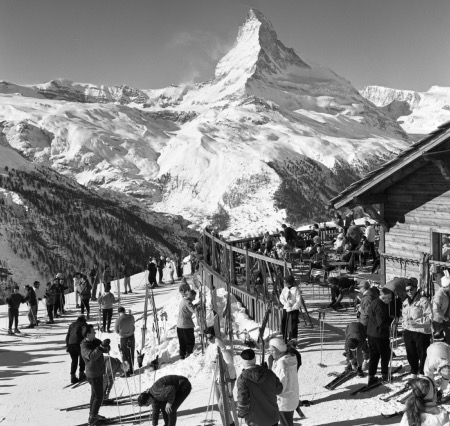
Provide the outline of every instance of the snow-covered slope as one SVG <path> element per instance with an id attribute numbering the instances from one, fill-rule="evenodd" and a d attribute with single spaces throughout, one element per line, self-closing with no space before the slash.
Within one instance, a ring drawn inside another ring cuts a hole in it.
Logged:
<path id="1" fill-rule="evenodd" d="M 427 134 L 433 131 L 440 125 L 450 120 L 450 87 L 445 87 L 433 86 L 426 92 L 416 92 L 408 90 L 401 90 L 377 86 L 367 86 L 359 93 L 377 106 L 385 113 L 397 121 L 408 134 Z"/>
<path id="2" fill-rule="evenodd" d="M 46 84 L 22 87 L 8 83 L 0 84 L 0 131 L 8 143 L 32 160 L 44 163 L 88 186 L 116 190 L 132 196 L 140 203 L 158 211 L 180 214 L 199 226 L 210 223 L 237 235 L 259 232 L 267 228 L 272 229 L 286 220 L 296 225 L 324 218 L 328 199 L 363 174 L 409 145 L 407 137 L 399 125 L 359 94 L 350 83 L 329 69 L 301 58 L 294 50 L 283 46 L 270 22 L 259 11 L 252 9 L 240 29 L 235 45 L 218 63 L 214 77 L 205 83 L 150 90 L 97 86 L 56 79 Z"/>

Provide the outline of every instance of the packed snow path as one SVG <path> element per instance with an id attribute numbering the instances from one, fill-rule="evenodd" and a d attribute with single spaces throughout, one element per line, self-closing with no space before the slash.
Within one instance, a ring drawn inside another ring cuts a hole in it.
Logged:
<path id="1" fill-rule="evenodd" d="M 56 321 L 54 326 L 45 326 L 31 330 L 24 330 L 30 337 L 5 336 L 3 330 L 0 339 L 0 373 L 1 385 L 0 424 L 9 426 L 38 425 L 73 426 L 87 421 L 89 409 L 66 412 L 59 409 L 89 403 L 90 389 L 86 384 L 74 389 L 62 389 L 69 383 L 70 357 L 65 351 L 65 337 L 69 323 L 75 320 L 78 314 L 74 307 L 74 294 L 67 296 L 68 306 L 72 314 Z M 335 425 L 340 426 L 397 424 L 400 418 L 385 419 L 380 416 L 381 412 L 389 413 L 402 408 L 396 402 L 386 403 L 380 401 L 378 395 L 383 391 L 400 388 L 404 382 L 383 387 L 377 390 L 351 398 L 348 393 L 365 383 L 367 379 L 353 379 L 332 392 L 323 388 L 332 378 L 327 373 L 344 370 L 343 346 L 343 326 L 354 319 L 349 311 L 345 313 L 333 313 L 326 317 L 327 323 L 323 347 L 323 364 L 327 367 L 320 367 L 320 339 L 317 325 L 314 329 L 301 327 L 299 335 L 303 364 L 299 371 L 300 392 L 301 398 L 313 401 L 313 406 L 302 408 L 307 418 L 301 421 L 295 413 L 295 425 Z M 198 348 L 190 358 L 181 361 L 176 354 L 177 342 L 173 336 L 174 330 L 167 329 L 166 338 L 163 333 L 161 345 L 168 360 L 155 374 L 149 366 L 142 373 L 142 390 L 150 387 L 154 380 L 166 374 L 181 374 L 187 376 L 194 387 L 190 395 L 180 408 L 178 424 L 182 426 L 195 426 L 203 424 L 210 391 L 212 376 L 204 357 Z M 133 294 L 122 295 L 122 305 L 133 312 L 137 320 L 136 329 L 136 347 L 140 350 L 144 287 L 145 273 L 132 276 Z M 179 298 L 178 283 L 154 290 L 157 308 L 164 306 L 169 317 L 168 326 L 174 321 Z M 113 334 L 100 334 L 98 338 L 111 338 L 112 356 L 118 356 L 118 337 Z M 128 395 L 128 388 L 125 379 L 119 377 L 116 381 L 117 395 Z M 118 416 L 117 406 L 101 407 L 100 413 L 108 417 Z M 137 376 L 127 379 L 132 394 L 139 392 L 139 380 Z M 0 306 L 1 329 L 7 326 L 7 310 L 5 306 Z M 25 307 L 21 309 L 20 325 L 28 324 Z M 121 415 L 133 413 L 131 405 L 121 405 Z M 396 352 L 399 356 L 396 362 L 406 364 L 401 346 Z M 244 347 L 241 341 L 234 340 L 235 350 L 238 354 Z M 240 358 L 236 356 L 235 361 L 238 375 L 242 369 Z M 147 336 L 151 335 L 151 315 L 149 315 Z M 40 302 L 39 317 L 43 317 L 43 306 Z M 147 355 L 144 361 L 144 366 L 153 359 Z M 216 410 L 214 417 L 220 425 L 219 415 Z M 142 421 L 142 425 L 149 425 L 148 418 Z M 312 317 L 317 319 L 317 313 L 312 312 Z"/>

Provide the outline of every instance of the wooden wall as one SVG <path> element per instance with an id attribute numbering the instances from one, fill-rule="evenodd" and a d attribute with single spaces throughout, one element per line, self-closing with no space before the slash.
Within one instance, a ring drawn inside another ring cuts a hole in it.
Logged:
<path id="1" fill-rule="evenodd" d="M 432 229 L 450 230 L 450 182 L 444 178 L 434 163 L 430 162 L 385 190 L 387 201 L 384 205 L 384 217 L 390 228 L 385 235 L 385 253 L 394 256 L 419 260 L 422 253 L 432 253 L 431 233 Z M 386 282 L 396 276 L 413 276 L 418 278 L 419 265 L 407 264 L 405 273 L 400 263 L 390 260 L 386 260 Z"/>

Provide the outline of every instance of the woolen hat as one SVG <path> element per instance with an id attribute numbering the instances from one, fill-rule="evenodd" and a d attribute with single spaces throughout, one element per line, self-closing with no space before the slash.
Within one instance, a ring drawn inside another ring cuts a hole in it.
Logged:
<path id="1" fill-rule="evenodd" d="M 256 360 L 255 353 L 252 349 L 247 349 L 243 351 L 242 351 L 241 355 L 240 355 L 243 360 L 243 364 L 244 368 L 247 368 L 252 366 L 256 364 Z"/>
<path id="2" fill-rule="evenodd" d="M 288 284 L 295 285 L 295 277 L 292 275 L 288 275 L 284 277 L 284 281 Z"/>
<path id="3" fill-rule="evenodd" d="M 269 342 L 269 346 L 272 346 L 276 348 L 281 352 L 286 352 L 287 350 L 287 346 L 283 339 L 278 337 L 276 338 L 272 338 Z"/>

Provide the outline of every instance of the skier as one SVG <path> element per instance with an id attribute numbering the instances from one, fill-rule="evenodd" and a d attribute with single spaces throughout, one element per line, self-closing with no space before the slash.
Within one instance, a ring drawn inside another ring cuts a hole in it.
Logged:
<path id="1" fill-rule="evenodd" d="M 109 401 L 109 396 L 112 389 L 114 385 L 115 377 L 121 370 L 124 374 L 130 369 L 129 365 L 126 360 L 122 362 L 117 358 L 113 357 L 109 355 L 104 355 L 105 365 L 105 372 L 103 376 L 103 405 L 112 405 L 116 402 L 113 400 Z"/>
<path id="2" fill-rule="evenodd" d="M 85 275 L 80 275 L 80 279 L 75 290 L 77 295 L 79 294 L 81 302 L 81 313 L 84 314 L 85 309 L 86 311 L 87 317 L 85 318 L 90 319 L 90 306 L 91 290 L 91 286 L 88 279 Z"/>
<path id="3" fill-rule="evenodd" d="M 279 412 L 277 404 L 277 395 L 281 394 L 283 387 L 280 381 L 274 372 L 262 366 L 256 365 L 256 361 L 255 352 L 251 349 L 245 349 L 240 355 L 243 361 L 243 370 L 237 381 L 237 406 L 238 416 L 245 419 L 248 425 L 254 424 L 258 426 L 273 426 L 278 425 L 279 417 Z"/>
<path id="4" fill-rule="evenodd" d="M 382 287 L 380 297 L 372 301 L 368 309 L 368 324 L 367 331 L 370 355 L 368 386 L 375 383 L 379 380 L 375 376 L 380 358 L 381 356 L 381 368 L 382 380 L 385 381 L 388 379 L 388 370 L 391 350 L 390 347 L 390 329 L 389 304 L 393 297 L 393 293 L 386 288 Z"/>
<path id="5" fill-rule="evenodd" d="M 16 283 L 13 288 L 13 293 L 5 299 L 8 306 L 8 317 L 9 315 L 8 334 L 11 335 L 17 333 L 21 333 L 18 328 L 18 324 L 19 308 L 21 303 L 25 303 L 25 299 L 19 292 L 19 287 Z M 12 328 L 13 322 L 14 320 L 14 333 L 13 333 Z"/>
<path id="6" fill-rule="evenodd" d="M 347 326 L 345 332 L 345 351 L 347 359 L 347 364 L 346 371 L 356 370 L 359 377 L 364 377 L 363 369 L 369 358 L 369 349 L 367 344 L 365 327 L 360 322 L 354 321 Z"/>
<path id="7" fill-rule="evenodd" d="M 128 272 L 128 268 L 125 263 L 126 262 L 122 262 L 119 268 L 119 272 L 120 272 L 124 280 L 124 292 L 125 294 L 132 293 L 132 291 L 130 281 L 130 277 Z"/>
<path id="8" fill-rule="evenodd" d="M 56 300 L 56 290 L 54 286 L 53 286 L 51 282 L 48 282 L 46 286 L 46 290 L 44 296 L 47 310 L 48 318 L 47 324 L 54 324 L 54 307 Z"/>
<path id="9" fill-rule="evenodd" d="M 110 339 L 106 339 L 102 342 L 95 337 L 95 330 L 94 326 L 90 324 L 86 324 L 83 328 L 82 333 L 84 339 L 81 344 L 81 354 L 85 363 L 87 380 L 91 386 L 90 413 L 88 423 L 89 426 L 99 425 L 105 423 L 105 418 L 98 413 L 102 404 L 104 392 L 103 383 L 103 376 L 106 370 L 105 367 L 104 353 L 109 353 L 110 349 Z"/>
<path id="10" fill-rule="evenodd" d="M 70 373 L 71 379 L 71 383 L 74 384 L 85 379 L 86 379 L 85 370 L 85 363 L 81 354 L 81 350 L 80 346 L 83 339 L 82 329 L 86 324 L 86 319 L 84 315 L 80 315 L 75 322 L 71 323 L 65 338 L 66 344 L 66 351 L 70 354 L 71 360 L 71 368 Z M 76 377 L 76 371 L 79 364 L 79 378 Z"/>
<path id="11" fill-rule="evenodd" d="M 420 377 L 410 382 L 412 389 L 412 394 L 406 403 L 405 411 L 399 426 L 411 426 L 415 425 L 426 426 L 448 426 L 450 422 L 449 414 L 444 407 L 437 407 L 437 396 L 434 382 L 427 377 Z"/>
<path id="12" fill-rule="evenodd" d="M 59 287 L 60 305 L 59 307 L 60 311 L 60 315 L 66 314 L 65 307 L 65 290 L 69 289 L 68 288 L 65 284 L 64 282 L 64 278 L 62 273 L 58 273 L 55 277 L 58 283 Z"/>
<path id="13" fill-rule="evenodd" d="M 76 272 L 74 277 L 73 280 L 73 285 L 75 292 L 76 307 L 77 309 L 80 308 L 79 299 L 79 294 L 77 290 L 78 285 L 79 286 L 81 279 L 81 274 L 80 272 Z"/>
<path id="14" fill-rule="evenodd" d="M 97 289 L 97 288 L 99 281 L 99 276 L 98 265 L 95 261 L 92 269 L 90 270 L 89 275 L 91 281 L 92 291 L 92 301 L 96 301 Z"/>
<path id="15" fill-rule="evenodd" d="M 269 351 L 273 357 L 274 362 L 271 368 L 281 382 L 283 389 L 281 393 L 277 395 L 277 400 L 280 417 L 281 426 L 294 426 L 293 419 L 294 411 L 297 407 L 299 403 L 299 386 L 297 370 L 297 356 L 289 354 L 287 345 L 281 337 L 276 337 L 269 340 Z"/>
<path id="16" fill-rule="evenodd" d="M 424 368 L 425 375 L 434 381 L 436 372 L 441 377 L 439 397 L 443 395 L 442 394 L 447 388 L 450 378 L 450 345 L 444 342 L 435 342 L 428 347 Z"/>
<path id="17" fill-rule="evenodd" d="M 179 348 L 180 358 L 184 359 L 192 354 L 195 344 L 195 339 L 194 330 L 195 326 L 192 317 L 195 312 L 195 307 L 192 303 L 197 294 L 195 290 L 190 290 L 186 297 L 182 299 L 179 305 L 179 313 L 177 323 L 177 334 L 179 342 Z"/>
<path id="18" fill-rule="evenodd" d="M 175 283 L 174 276 L 175 269 L 173 261 L 168 257 L 167 258 L 167 265 L 169 276 L 170 283 L 173 284 Z"/>
<path id="19" fill-rule="evenodd" d="M 157 266 L 159 275 L 158 284 L 162 284 L 163 282 L 163 271 L 166 264 L 166 263 L 165 259 L 163 255 L 161 255 L 159 260 L 158 261 Z"/>
<path id="20" fill-rule="evenodd" d="M 416 283 L 411 281 L 407 284 L 405 288 L 407 296 L 403 303 L 402 311 L 403 319 L 404 339 L 407 357 L 411 370 L 412 377 L 416 378 L 418 374 L 424 374 L 424 365 L 426 357 L 426 351 L 430 344 L 431 338 L 431 322 L 432 310 L 431 305 L 427 298 L 421 295 L 417 288 Z"/>
<path id="21" fill-rule="evenodd" d="M 105 264 L 105 266 L 103 274 L 103 282 L 105 291 L 105 293 L 107 288 L 109 289 L 108 292 L 110 291 L 111 287 L 111 282 L 113 278 L 110 268 L 108 264 Z"/>
<path id="22" fill-rule="evenodd" d="M 285 341 L 298 338 L 298 333 L 299 311 L 301 304 L 301 290 L 297 287 L 294 275 L 288 275 L 284 277 L 285 285 L 280 295 L 280 301 L 283 305 L 283 311 L 281 323 L 281 331 Z"/>
<path id="23" fill-rule="evenodd" d="M 445 338 L 445 342 L 450 344 L 450 320 L 447 313 L 450 305 L 450 278 L 443 276 L 441 279 L 441 287 L 435 294 L 433 298 L 432 309 L 433 313 L 432 317 L 433 323 L 433 328 L 435 332 L 434 337 L 436 339 L 440 339 L 443 337 Z"/>
<path id="24" fill-rule="evenodd" d="M 29 310 L 28 313 L 29 325 L 25 327 L 29 329 L 34 328 L 37 324 L 37 300 L 34 288 L 29 285 L 25 285 L 25 288 L 27 293 L 25 297 L 25 301 L 28 305 Z"/>
<path id="25" fill-rule="evenodd" d="M 152 387 L 140 394 L 138 398 L 138 402 L 139 406 L 147 406 L 152 405 L 152 422 L 153 426 L 157 425 L 160 412 L 162 412 L 165 426 L 175 426 L 177 421 L 177 411 L 181 405 L 190 393 L 192 388 L 191 384 L 187 378 L 183 376 L 173 375 L 168 375 L 162 377 L 155 382 Z"/>
<path id="26" fill-rule="evenodd" d="M 102 312 L 102 318 L 103 324 L 101 328 L 101 332 L 105 332 L 110 333 L 112 332 L 110 328 L 111 324 L 112 317 L 113 311 L 113 304 L 117 302 L 114 296 L 110 291 L 110 286 L 105 286 L 105 292 L 98 297 L 98 302 L 101 308 Z"/>
<path id="27" fill-rule="evenodd" d="M 157 271 L 158 271 L 156 263 L 156 259 L 152 257 L 148 263 L 147 266 L 148 272 L 149 270 L 148 281 L 149 283 L 151 288 L 160 287 L 157 283 Z"/>
<path id="28" fill-rule="evenodd" d="M 120 337 L 120 346 L 124 360 L 128 363 L 129 367 L 129 371 L 126 372 L 126 376 L 129 377 L 133 374 L 134 370 L 134 363 L 135 341 L 134 330 L 135 332 L 135 320 L 134 316 L 130 313 L 127 314 L 124 307 L 119 307 L 118 310 L 119 318 L 116 319 L 115 324 L 115 331 Z"/>
<path id="29" fill-rule="evenodd" d="M 368 309 L 371 302 L 379 297 L 379 290 L 375 287 L 371 287 L 369 281 L 362 281 L 358 286 L 361 292 L 358 296 L 360 302 L 358 308 L 358 312 L 357 316 L 360 322 L 364 327 L 367 333 L 368 315 Z"/>

